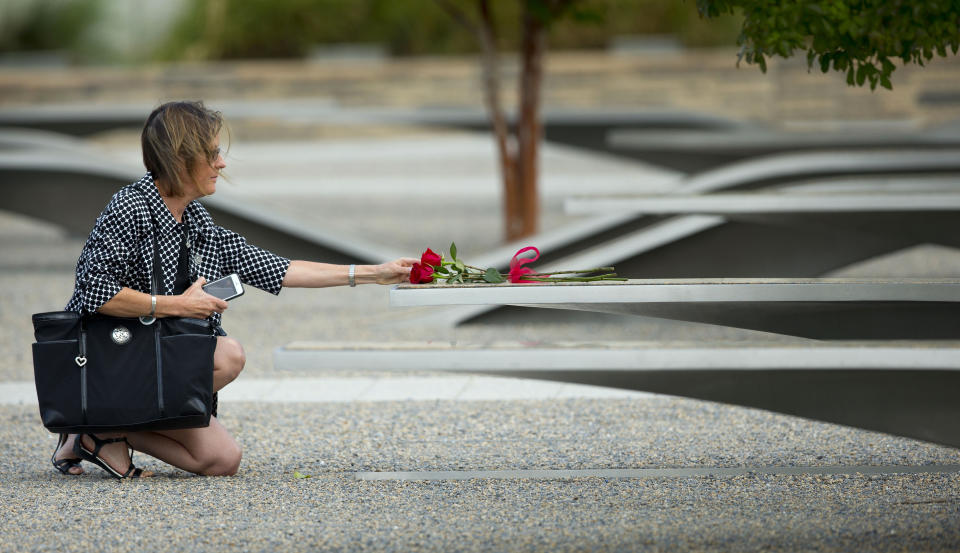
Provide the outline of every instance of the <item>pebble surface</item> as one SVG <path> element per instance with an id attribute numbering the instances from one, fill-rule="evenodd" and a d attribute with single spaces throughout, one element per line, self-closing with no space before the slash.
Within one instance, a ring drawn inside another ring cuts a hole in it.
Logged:
<path id="1" fill-rule="evenodd" d="M 138 454 L 137 463 L 160 474 L 148 480 L 117 482 L 95 468 L 82 477 L 63 477 L 50 468 L 45 458 L 55 442 L 37 423 L 32 407 L 0 407 L 0 438 L 7 446 L 0 467 L 3 478 L 0 517 L 0 548 L 7 550 L 78 550 L 219 551 L 315 550 L 350 551 L 571 551 L 764 550 L 787 551 L 955 551 L 960 545 L 960 474 L 814 475 L 623 479 L 601 478 L 486 480 L 423 482 L 365 482 L 354 479 L 355 471 L 710 466 L 960 463 L 956 450 L 757 411 L 671 398 L 649 402 L 576 400 L 572 401 L 311 404 L 230 404 L 220 416 L 244 447 L 244 463 L 237 477 L 198 478 Z"/>

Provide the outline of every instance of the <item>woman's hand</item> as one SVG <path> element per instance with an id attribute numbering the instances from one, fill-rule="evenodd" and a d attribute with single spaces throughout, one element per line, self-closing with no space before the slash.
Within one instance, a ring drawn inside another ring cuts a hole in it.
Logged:
<path id="1" fill-rule="evenodd" d="M 227 302 L 205 292 L 202 287 L 206 282 L 205 278 L 201 277 L 185 291 L 178 298 L 180 304 L 179 315 L 183 317 L 204 319 L 210 317 L 214 312 L 221 313 L 228 308 Z"/>
<path id="2" fill-rule="evenodd" d="M 419 262 L 419 259 L 405 257 L 375 266 L 375 275 L 377 284 L 395 284 L 409 281 L 409 277 L 413 264 Z"/>
<path id="3" fill-rule="evenodd" d="M 99 308 L 98 312 L 106 315 L 120 317 L 132 317 L 145 316 L 151 314 L 157 317 L 184 317 L 204 319 L 210 317 L 214 312 L 221 313 L 227 309 L 227 302 L 206 293 L 201 287 L 207 282 L 202 276 L 182 294 L 174 296 L 162 295 L 156 295 L 156 310 L 151 313 L 151 295 L 128 288 L 124 288 L 112 298 Z"/>

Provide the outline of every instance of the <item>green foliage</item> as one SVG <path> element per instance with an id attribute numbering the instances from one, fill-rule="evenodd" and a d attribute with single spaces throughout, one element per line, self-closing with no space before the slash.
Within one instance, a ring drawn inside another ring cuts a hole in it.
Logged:
<path id="1" fill-rule="evenodd" d="M 0 52 L 13 51 L 78 50 L 80 39 L 100 14 L 101 6 L 99 0 L 34 0 L 28 3 L 0 5 Z"/>
<path id="2" fill-rule="evenodd" d="M 472 53 L 479 49 L 475 37 L 468 33 L 434 0 L 191 0 L 161 54 L 162 58 L 224 59 L 304 56 L 316 44 L 359 43 L 383 44 L 393 56 Z M 524 0 L 539 8 L 540 17 L 550 28 L 550 47 L 556 49 L 605 48 L 613 35 L 676 34 L 686 45 L 697 46 L 730 43 L 736 36 L 740 19 L 727 16 L 720 21 L 704 22 L 698 17 L 691 3 L 674 0 Z M 518 49 L 523 2 L 515 0 L 490 0 L 500 48 L 508 51 Z M 475 14 L 476 0 L 449 0 L 468 14 Z"/>
<path id="3" fill-rule="evenodd" d="M 691 47 L 703 47 L 730 44 L 736 37 L 742 20 L 735 14 L 721 15 L 710 21 L 698 17 L 692 2 L 675 0 L 578 0 L 567 16 L 551 25 L 550 44 L 552 48 L 605 48 L 611 37 L 630 35 L 675 35 L 683 45 Z"/>
<path id="4" fill-rule="evenodd" d="M 506 281 L 499 271 L 495 268 L 488 268 L 483 275 L 483 280 L 488 283 L 502 283 Z"/>
<path id="5" fill-rule="evenodd" d="M 701 16 L 712 17 L 736 11 L 743 15 L 743 25 L 737 43 L 741 46 L 740 59 L 766 70 L 766 58 L 775 55 L 788 58 L 798 51 L 805 51 L 809 68 L 817 66 L 824 72 L 832 70 L 846 72 L 847 84 L 860 86 L 868 82 L 873 90 L 878 85 L 892 89 L 891 76 L 896 67 L 892 59 L 922 65 L 937 55 L 945 57 L 948 50 L 956 54 L 960 45 L 960 0 L 697 0 Z"/>

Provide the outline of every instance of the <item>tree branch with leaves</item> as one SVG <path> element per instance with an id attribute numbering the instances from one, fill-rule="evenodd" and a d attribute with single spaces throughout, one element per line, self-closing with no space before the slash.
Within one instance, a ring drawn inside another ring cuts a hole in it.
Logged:
<path id="1" fill-rule="evenodd" d="M 697 0 L 700 16 L 709 17 L 738 12 L 744 17 L 738 44 L 741 48 L 738 60 L 757 65 L 765 73 L 768 58 L 775 55 L 785 58 L 793 56 L 795 52 L 805 52 L 809 68 L 818 67 L 825 73 L 831 70 L 845 72 L 847 84 L 861 86 L 868 82 L 872 91 L 878 85 L 892 90 L 891 74 L 897 69 L 894 60 L 922 65 L 937 55 L 945 58 L 950 50 L 955 56 L 960 46 L 960 2 L 953 0 L 797 0 L 778 2 L 763 0 Z"/>

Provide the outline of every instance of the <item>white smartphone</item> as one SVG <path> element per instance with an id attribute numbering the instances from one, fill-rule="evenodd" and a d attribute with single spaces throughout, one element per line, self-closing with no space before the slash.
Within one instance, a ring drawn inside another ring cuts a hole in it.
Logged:
<path id="1" fill-rule="evenodd" d="M 206 284 L 202 286 L 203 290 L 207 293 L 223 300 L 230 300 L 239 296 L 243 295 L 244 291 L 241 283 L 237 274 L 231 274 Z"/>

